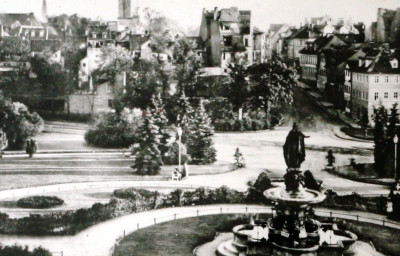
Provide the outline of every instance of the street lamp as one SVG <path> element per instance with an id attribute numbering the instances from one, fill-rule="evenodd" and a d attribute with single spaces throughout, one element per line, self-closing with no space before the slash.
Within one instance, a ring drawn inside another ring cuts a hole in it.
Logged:
<path id="1" fill-rule="evenodd" d="M 397 145 L 399 141 L 399 139 L 397 135 L 398 134 L 396 134 L 393 139 L 394 145 L 394 176 L 396 184 L 397 182 L 397 178 L 398 180 L 397 175 Z"/>
<path id="2" fill-rule="evenodd" d="M 177 131 L 179 144 L 178 143 L 179 149 L 178 161 L 179 167 L 179 172 L 181 172 L 181 140 L 182 132 L 183 132 L 181 128 L 182 127 L 178 127 Z"/>

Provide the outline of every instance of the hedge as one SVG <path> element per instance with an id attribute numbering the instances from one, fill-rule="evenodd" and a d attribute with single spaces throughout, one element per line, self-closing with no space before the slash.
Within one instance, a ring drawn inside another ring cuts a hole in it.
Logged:
<path id="1" fill-rule="evenodd" d="M 57 206 L 63 205 L 64 201 L 61 199 L 57 197 L 53 196 L 31 196 L 33 197 L 28 197 L 19 199 L 17 202 L 17 206 L 21 208 L 40 209 L 44 209 L 51 208 Z"/>

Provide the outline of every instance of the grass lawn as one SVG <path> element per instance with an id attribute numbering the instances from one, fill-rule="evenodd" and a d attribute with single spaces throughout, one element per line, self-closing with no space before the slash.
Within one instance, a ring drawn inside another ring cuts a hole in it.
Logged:
<path id="1" fill-rule="evenodd" d="M 213 215 L 211 216 L 203 216 L 195 218 L 189 218 L 155 225 L 138 231 L 131 234 L 124 238 L 116 249 L 115 255 L 120 256 L 145 256 L 164 255 L 173 256 L 192 255 L 193 249 L 200 245 L 213 240 L 216 232 L 230 232 L 235 225 L 241 224 L 249 222 L 249 215 Z"/>
<path id="2" fill-rule="evenodd" d="M 340 226 L 348 228 L 350 227 L 350 231 L 351 231 L 357 235 L 359 239 L 367 242 L 372 241 L 373 245 L 375 246 L 376 250 L 386 255 L 393 255 L 391 256 L 399 255 L 400 249 L 400 241 L 399 230 L 374 224 L 364 223 L 353 221 L 347 220 L 343 221 L 344 225 L 340 225 Z"/>

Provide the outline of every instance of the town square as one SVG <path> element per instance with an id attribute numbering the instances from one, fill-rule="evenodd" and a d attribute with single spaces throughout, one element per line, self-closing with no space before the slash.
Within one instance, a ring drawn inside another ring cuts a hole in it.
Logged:
<path id="1" fill-rule="evenodd" d="M 395 0 L 248 0 L 147 0 L 0 0 L 0 256 L 148 256 L 152 255 L 235 256 L 331 256 L 400 256 L 400 162 L 399 158 L 400 114 L 400 3 Z"/>

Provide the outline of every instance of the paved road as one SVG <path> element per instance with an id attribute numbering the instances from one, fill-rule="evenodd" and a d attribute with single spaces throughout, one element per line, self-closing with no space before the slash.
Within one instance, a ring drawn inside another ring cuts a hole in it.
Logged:
<path id="1" fill-rule="evenodd" d="M 206 206 L 198 206 L 170 208 L 128 215 L 110 220 L 99 224 L 85 230 L 74 236 L 52 237 L 42 237 L 38 238 L 11 236 L 0 236 L 0 243 L 7 245 L 19 244 L 23 245 L 27 245 L 31 248 L 41 246 L 53 252 L 63 251 L 64 256 L 108 256 L 115 242 L 125 234 L 136 231 L 139 223 L 139 228 L 143 228 L 154 224 L 173 220 L 176 218 L 184 218 L 204 215 L 225 214 L 271 212 L 271 208 L 266 206 L 242 205 L 210 205 Z M 341 215 L 345 218 L 353 219 L 357 217 L 352 217 L 342 214 L 348 214 L 344 211 L 333 211 L 333 216 Z M 316 214 L 329 217 L 330 213 L 324 209 L 320 210 L 316 209 Z M 390 224 L 395 228 L 400 229 L 400 224 Z M 365 217 L 370 217 L 371 215 L 363 213 Z M 372 217 L 378 217 L 373 214 Z M 370 221 L 375 223 L 375 220 Z"/>

